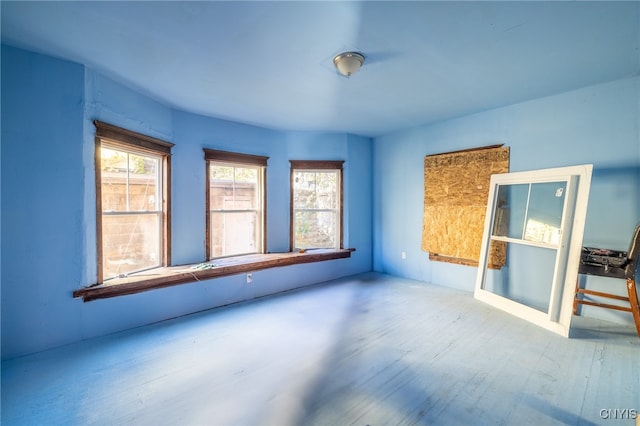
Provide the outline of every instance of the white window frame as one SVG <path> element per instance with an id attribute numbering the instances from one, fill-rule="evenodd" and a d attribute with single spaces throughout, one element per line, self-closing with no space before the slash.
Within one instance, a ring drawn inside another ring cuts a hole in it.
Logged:
<path id="1" fill-rule="evenodd" d="M 490 185 L 481 251 L 475 289 L 474 297 L 504 311 L 568 338 L 571 323 L 574 293 L 577 276 L 593 165 L 584 165 L 492 175 Z M 561 223 L 561 236 L 558 244 L 527 241 L 523 239 L 493 236 L 494 218 L 497 209 L 498 187 L 502 185 L 544 183 L 546 182 L 566 182 L 565 201 Z M 548 311 L 544 312 L 535 309 L 484 289 L 484 285 L 488 270 L 487 265 L 488 253 L 491 241 L 501 241 L 509 243 L 541 247 L 556 250 L 555 260 Z"/>

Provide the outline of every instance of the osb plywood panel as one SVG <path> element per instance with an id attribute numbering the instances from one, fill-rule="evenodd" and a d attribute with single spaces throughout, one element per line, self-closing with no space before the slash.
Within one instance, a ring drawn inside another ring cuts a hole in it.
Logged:
<path id="1" fill-rule="evenodd" d="M 479 260 L 490 180 L 492 174 L 509 172 L 509 147 L 498 146 L 488 147 L 426 156 L 424 162 L 424 212 L 422 236 L 422 250 L 430 252 L 430 259 L 473 265 L 477 265 Z M 506 248 L 504 244 L 491 246 L 489 264 L 495 267 L 504 266 L 506 258 Z"/>

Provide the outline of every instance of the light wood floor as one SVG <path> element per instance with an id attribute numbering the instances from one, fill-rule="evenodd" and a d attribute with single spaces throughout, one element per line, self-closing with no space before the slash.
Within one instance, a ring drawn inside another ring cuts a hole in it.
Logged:
<path id="1" fill-rule="evenodd" d="M 578 318 L 574 338 L 565 339 L 476 301 L 469 293 L 374 273 L 369 273 L 243 304 L 205 312 L 4 362 L 2 366 L 2 425 L 30 424 L 191 425 L 385 425 L 406 424 L 533 425 L 556 424 L 579 425 L 634 425 L 633 415 L 640 410 L 640 341 L 633 328 Z"/>

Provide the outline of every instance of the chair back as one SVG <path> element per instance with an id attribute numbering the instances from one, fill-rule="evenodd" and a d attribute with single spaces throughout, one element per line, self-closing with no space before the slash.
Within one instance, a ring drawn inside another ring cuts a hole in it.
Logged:
<path id="1" fill-rule="evenodd" d="M 636 270 L 640 261 L 640 222 L 635 229 L 634 235 L 631 241 L 627 256 L 628 260 L 625 270 L 625 277 L 629 279 L 635 279 Z"/>

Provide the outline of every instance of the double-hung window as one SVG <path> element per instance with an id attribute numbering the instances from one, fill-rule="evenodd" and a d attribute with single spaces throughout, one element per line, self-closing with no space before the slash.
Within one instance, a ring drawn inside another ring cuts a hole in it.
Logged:
<path id="1" fill-rule="evenodd" d="M 340 249 L 343 245 L 343 233 L 342 226 L 343 204 L 342 177 L 343 161 L 318 161 L 290 160 L 291 166 L 291 212 L 290 216 L 291 230 L 291 250 L 301 249 L 328 248 Z"/>
<path id="2" fill-rule="evenodd" d="M 111 278 L 124 277 L 128 274 L 166 265 L 170 264 L 170 226 L 169 222 L 170 202 L 170 152 L 173 144 L 95 120 L 96 132 L 96 184 L 98 263 L 98 284 Z"/>
<path id="3" fill-rule="evenodd" d="M 207 259 L 229 256 L 264 253 L 266 244 L 265 231 L 266 169 L 268 157 L 208 149 L 204 149 L 207 176 L 206 193 L 206 245 Z"/>

